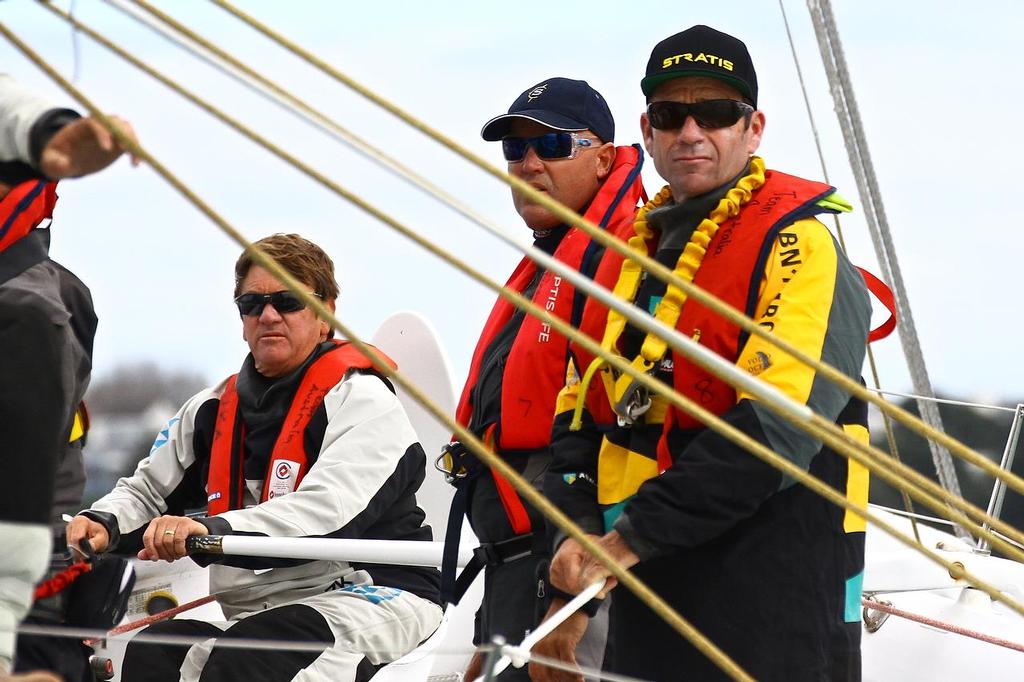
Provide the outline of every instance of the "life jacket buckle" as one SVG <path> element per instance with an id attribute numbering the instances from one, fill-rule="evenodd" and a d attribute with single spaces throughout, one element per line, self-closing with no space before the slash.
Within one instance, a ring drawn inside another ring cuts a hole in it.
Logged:
<path id="1" fill-rule="evenodd" d="M 618 426 L 623 427 L 631 426 L 643 416 L 652 407 L 652 399 L 649 389 L 638 380 L 629 375 L 621 374 L 616 381 L 614 389 L 616 399 L 612 407 L 618 418 Z M 632 363 L 633 368 L 650 376 L 652 375 L 655 365 L 647 361 L 643 357 L 638 355 Z"/>
<path id="2" fill-rule="evenodd" d="M 435 459 L 434 463 L 435 469 L 444 475 L 446 483 L 455 486 L 461 480 L 469 476 L 470 472 L 466 465 L 466 458 L 470 453 L 460 441 L 454 441 L 443 446 L 440 453 Z"/>
<path id="3" fill-rule="evenodd" d="M 652 400 L 649 389 L 634 380 L 633 384 L 628 388 L 626 393 L 615 403 L 614 410 L 617 415 L 617 419 L 619 427 L 626 427 L 631 426 L 643 416 L 652 406 Z"/>

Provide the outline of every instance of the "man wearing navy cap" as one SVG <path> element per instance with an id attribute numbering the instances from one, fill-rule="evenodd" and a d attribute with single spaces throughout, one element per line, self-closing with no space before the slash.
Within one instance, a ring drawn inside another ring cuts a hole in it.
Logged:
<path id="1" fill-rule="evenodd" d="M 549 78 L 523 91 L 506 113 L 487 121 L 480 134 L 487 141 L 500 141 L 509 173 L 616 235 L 630 229 L 642 188 L 639 174 L 642 155 L 638 146 L 614 147 L 614 120 L 604 98 L 583 80 Z M 457 413 L 460 423 L 494 447 L 496 452 L 539 487 L 549 462 L 549 443 L 556 396 L 564 383 L 567 340 L 544 323 L 524 314 L 499 297 L 477 344 Z M 451 466 L 457 491 L 450 518 L 447 542 L 457 541 L 462 514 L 466 513 L 484 549 L 454 584 L 454 565 L 443 571 L 444 598 L 456 603 L 481 568 L 485 571 L 484 600 L 478 613 L 474 643 L 488 643 L 495 634 L 517 644 L 536 626 L 552 599 L 545 582 L 549 553 L 544 518 L 523 502 L 505 480 L 454 445 Z M 586 236 L 513 188 L 513 203 L 527 227 L 534 232 L 534 245 L 591 277 L 602 250 Z M 583 302 L 570 283 L 523 258 L 506 285 L 563 319 L 577 325 Z M 602 665 L 607 610 L 597 616 L 579 653 L 587 665 Z M 503 680 L 528 680 L 526 669 L 509 669 L 499 677 Z M 479 670 L 479 655 L 466 673 L 472 680 Z"/>
<path id="2" fill-rule="evenodd" d="M 570 343 L 571 371 L 558 400 L 544 493 L 581 526 L 603 534 L 598 542 L 756 680 L 859 680 L 860 588 L 863 565 L 864 521 L 804 488 L 692 416 L 618 378 L 606 364 L 600 372 L 584 373 L 596 359 Z M 765 130 L 765 114 L 757 109 L 757 74 L 743 42 L 706 26 L 695 26 L 656 45 L 640 85 L 648 104 L 640 122 L 645 146 L 667 186 L 638 213 L 634 228 L 648 253 L 677 274 L 751 316 L 765 329 L 856 379 L 866 351 L 870 306 L 864 282 L 815 215 L 851 210 L 830 186 L 767 169 L 755 153 Z M 671 351 L 653 335 L 612 326 L 606 308 L 587 302 L 579 328 L 591 337 L 609 340 L 621 356 L 752 438 L 861 504 L 867 503 L 867 472 L 766 409 L 760 401 Z M 630 293 L 636 306 L 861 439 L 867 440 L 866 406 L 759 337 L 753 337 L 654 277 L 642 278 L 609 251 L 594 277 L 603 286 Z M 608 635 L 614 645 L 609 670 L 651 680 L 720 680 L 728 676 L 627 590 L 617 590 Z M 558 589 L 573 594 L 610 573 L 574 541 L 566 540 L 551 561 L 550 582 Z M 538 647 L 541 652 L 567 659 L 575 633 L 561 627 Z M 535 680 L 580 679 L 531 665 Z"/>

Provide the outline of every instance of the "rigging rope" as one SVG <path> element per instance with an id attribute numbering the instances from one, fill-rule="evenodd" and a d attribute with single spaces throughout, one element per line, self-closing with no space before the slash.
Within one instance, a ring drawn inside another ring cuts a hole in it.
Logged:
<path id="1" fill-rule="evenodd" d="M 789 24 L 783 0 L 778 0 L 779 6 L 783 21 L 812 134 L 821 167 L 823 178 L 827 184 L 831 184 L 818 130 L 805 83 L 802 70 Z M 883 411 L 881 413 L 889 451 L 896 460 L 902 461 L 899 451 L 890 415 Z M 867 345 L 867 355 L 873 382 L 877 392 L 881 385 L 872 344 Z M 832 216 L 839 243 L 844 253 L 848 252 L 842 227 L 838 214 Z M 914 512 L 913 503 L 905 490 L 899 490 L 905 508 L 910 514 Z M 911 516 L 911 525 L 916 539 L 920 542 L 920 536 L 916 520 Z"/>
<path id="2" fill-rule="evenodd" d="M 906 488 L 906 478 L 933 494 L 915 490 L 913 495 L 938 512 L 942 514 L 941 500 L 978 518 L 981 523 L 985 523 L 1024 543 L 1024 534 L 1008 525 L 991 518 L 983 510 L 955 497 L 919 473 L 894 460 L 883 452 L 861 443 L 827 420 L 812 416 L 813 425 L 805 423 L 809 415 L 802 413 L 797 425 L 819 439 L 821 429 L 825 429 L 832 437 L 826 441 L 841 453 L 847 453 L 847 446 L 860 453 L 852 457 L 898 489 Z M 300 161 L 210 104 L 145 64 L 91 29 L 48 3 L 46 7 L 66 20 L 75 22 L 88 35 L 189 100 L 345 199 L 459 269 L 468 273 L 467 266 L 455 260 L 446 252 Z M 609 294 L 573 269 L 532 247 L 523 247 L 500 232 L 496 235 L 515 247 L 522 249 L 541 266 L 560 273 L 581 289 L 598 298 Z M 677 339 L 671 346 L 687 355 L 692 355 L 692 347 L 680 347 L 678 341 L 693 344 L 689 338 L 679 335 L 675 330 L 661 327 L 631 307 L 613 298 L 605 302 L 629 316 L 633 323 L 655 334 Z M 763 398 L 765 403 L 784 419 L 793 420 L 793 416 L 774 404 L 777 395 L 765 395 L 764 385 L 745 386 L 748 391 Z M 984 534 L 987 529 L 954 511 L 952 517 Z M 985 535 L 1011 556 L 1017 550 L 994 535 Z M 490 279 L 482 279 L 484 285 L 500 293 L 500 285 Z M 692 344 L 699 350 L 707 353 L 705 348 Z M 749 382 L 749 375 L 741 374 L 742 378 Z M 1019 553 L 1019 559 L 1024 562 L 1024 553 Z M 563 332 L 568 338 L 574 338 L 569 332 Z M 806 410 L 805 405 L 795 408 Z"/>
<path id="3" fill-rule="evenodd" d="M 781 340 L 771 337 L 761 328 L 748 318 L 697 288 L 688 288 L 689 283 L 681 282 L 669 271 L 658 263 L 630 254 L 630 258 L 637 260 L 657 273 L 658 267 L 668 273 L 666 280 L 678 285 L 685 291 L 690 291 L 694 298 L 703 302 L 750 332 L 767 339 L 779 347 L 794 355 L 797 359 L 810 365 L 822 372 L 824 376 L 838 382 L 846 389 L 865 400 L 875 403 L 886 413 L 894 413 L 898 416 L 900 409 L 881 399 L 844 375 L 791 347 Z M 1016 476 L 1009 472 L 1004 472 L 997 466 L 979 454 L 972 451 L 944 434 L 936 433 L 930 435 L 951 444 L 959 454 L 994 476 L 1011 481 L 1010 486 L 1023 493 L 1022 481 L 1013 482 Z M 199 36 L 142 0 L 131 0 L 136 4 L 194 40 L 202 40 Z M 578 226 L 598 241 L 604 243 L 620 252 L 625 248 L 622 243 L 586 223 L 579 223 Z M 411 121 L 418 129 L 425 130 L 443 143 L 452 146 L 453 142 L 430 130 L 428 126 L 417 121 L 404 112 L 385 102 L 381 105 L 407 121 Z M 456 147 L 456 151 L 508 182 L 514 181 L 468 151 Z M 296 46 L 287 43 L 287 47 L 323 70 L 329 67 Z M 901 421 L 909 421 L 910 427 L 921 432 L 930 428 L 905 411 Z M 351 87 L 350 79 L 332 71 L 327 72 Z M 364 89 L 359 91 L 378 103 L 384 101 Z M 273 31 L 258 24 L 256 28 L 274 38 Z M 520 245 L 513 241 L 505 240 L 521 250 Z M 205 41 L 204 46 L 210 49 L 215 47 Z M 226 3 L 217 1 L 219 5 L 229 7 Z M 565 208 L 555 203 L 563 212 L 567 212 Z M 542 201 L 552 202 L 546 197 L 541 197 Z M 533 189 L 527 187 L 526 194 Z M 569 215 L 576 216 L 569 210 Z M 253 20 L 246 18 L 247 22 Z"/>
<path id="4" fill-rule="evenodd" d="M 631 252 L 624 243 L 593 225 L 562 205 L 515 177 L 507 174 L 464 147 L 370 90 L 260 22 L 224 0 L 210 0 L 215 4 L 336 80 L 461 156 L 489 174 L 510 185 L 533 202 L 547 209 L 567 224 L 571 224 L 585 232 L 594 240 L 636 262 L 659 280 L 679 287 L 689 296 L 750 333 L 769 342 L 799 361 L 813 368 L 851 394 L 878 407 L 923 437 L 933 440 L 990 475 L 1005 481 L 1013 489 L 1024 495 L 1024 479 L 999 467 L 984 456 L 899 407 L 881 398 L 834 368 L 811 357 L 784 339 L 773 336 L 741 312 L 700 288 L 674 276 L 665 266 L 643 255 Z M 157 16 L 163 14 L 143 0 L 130 0 Z"/>
<path id="5" fill-rule="evenodd" d="M 767 452 L 768 457 L 776 457 L 777 459 L 777 456 L 776 456 L 769 451 L 769 452 Z M 340 323 L 338 323 L 339 328 L 340 328 L 342 332 L 343 331 L 344 334 L 344 328 L 342 328 L 340 327 Z M 245 246 L 244 242 L 240 242 L 244 245 Z M 285 279 L 286 278 L 282 278 L 284 282 Z M 784 462 L 783 462 L 783 464 L 788 464 Z M 327 317 L 330 318 L 329 314 Z M 792 466 L 794 465 L 789 465 Z M 336 322 L 335 320 L 334 322 Z M 351 336 L 350 334 L 349 336 Z M 456 428 L 455 430 L 457 430 Z M 180 188 L 179 189 L 180 191 Z M 684 408 L 685 410 L 685 407 Z"/>
<path id="6" fill-rule="evenodd" d="M 506 475 L 526 498 L 551 518 L 555 524 L 586 547 L 623 583 L 657 611 L 659 599 L 653 594 L 643 594 L 646 588 L 630 574 L 619 567 L 527 483 L 518 478 L 508 465 L 488 451 L 469 433 L 460 427 L 414 386 L 385 364 L 378 355 L 353 334 L 313 297 L 306 295 L 308 305 L 352 341 L 356 347 L 373 359 L 378 367 L 439 419 L 445 423 L 483 460 Z M 79 101 L 118 138 L 120 142 L 147 161 L 171 184 L 236 241 L 252 253 L 254 260 L 291 288 L 300 289 L 296 280 L 252 245 L 164 167 L 140 147 L 123 137 L 104 115 L 72 85 L 66 81 L 29 48 L 0 24 L 3 34 Z M 869 519 L 879 527 L 913 547 L 914 543 L 884 522 L 874 519 L 863 506 L 853 504 L 817 479 L 696 405 L 677 395 L 668 395 L 671 402 L 692 413 L 713 428 L 745 446 L 757 455 L 834 502 Z M 665 604 L 663 618 L 675 617 L 673 625 L 707 655 L 736 679 L 749 679 L 740 669 Z M 1024 614 L 1024 607 L 1005 597 L 993 587 L 966 574 L 962 567 L 945 561 L 932 551 L 918 548 L 923 553 L 944 566 L 956 577 L 964 577 L 994 598 L 1004 602 L 1011 608 Z M 647 380 L 663 393 L 673 392 L 646 375 L 637 378 Z M 623 371 L 628 371 L 628 365 L 619 358 L 613 358 L 613 364 L 621 364 Z M 543 315 L 557 328 L 560 321 L 549 315 Z"/>
<path id="7" fill-rule="evenodd" d="M 887 603 L 881 602 L 865 596 L 861 601 L 862 605 L 867 609 L 879 611 L 915 622 L 956 634 L 1014 650 L 1024 652 L 1024 644 L 989 635 L 978 631 L 966 628 L 933 618 L 896 608 Z"/>
<path id="8" fill-rule="evenodd" d="M 834 101 L 837 115 L 863 204 L 866 218 L 884 278 L 892 287 L 897 305 L 899 334 L 916 393 L 930 396 L 934 394 L 927 371 L 888 223 L 855 98 L 841 43 L 832 13 L 830 0 L 807 0 Z M 928 441 L 929 447 L 939 480 L 952 494 L 962 495 L 950 453 L 937 442 Z M 927 401 L 917 401 L 923 420 L 937 430 L 943 430 L 941 416 L 935 403 Z M 973 541 L 965 528 L 954 527 L 958 536 Z"/>
<path id="9" fill-rule="evenodd" d="M 52 66 L 0 22 L 0 32 L 30 60 L 76 100 L 117 139 L 120 144 L 138 158 L 148 163 L 156 172 L 225 233 L 248 252 L 255 263 L 264 268 L 295 294 L 312 310 L 352 343 L 358 351 L 371 360 L 377 370 L 404 390 L 440 422 L 446 425 L 471 452 L 510 481 L 520 495 L 545 515 L 555 526 L 578 542 L 600 561 L 621 583 L 734 680 L 753 680 L 736 663 L 631 573 L 620 566 L 589 536 L 538 492 L 531 484 L 520 477 L 514 469 L 490 450 L 475 436 L 456 422 L 428 396 L 398 372 L 317 299 L 304 289 L 300 282 L 246 238 L 166 167 L 141 146 L 125 136 L 98 107 L 77 88 L 60 75 Z M 1024 606 L 1007 604 L 1024 615 Z M 353 197 L 355 202 L 362 202 L 358 197 Z"/>
<path id="10" fill-rule="evenodd" d="M 346 199 L 353 202 L 362 209 L 366 210 L 379 219 L 398 230 L 405 236 L 409 237 L 415 241 L 440 257 L 448 260 L 462 269 L 466 269 L 465 264 L 459 264 L 448 255 L 444 254 L 442 250 L 437 250 L 435 246 L 425 242 L 408 228 L 395 222 L 372 207 L 368 208 L 366 204 L 357 199 L 353 200 L 343 189 L 337 188 Z M 947 492 L 933 482 L 925 478 L 918 473 L 908 470 L 913 476 L 917 476 L 927 484 L 933 486 L 934 491 L 937 491 L 940 497 L 945 496 L 949 503 L 957 507 L 963 507 L 973 513 L 979 515 L 987 521 L 990 520 L 994 521 L 994 519 L 989 519 L 981 510 L 971 506 L 963 500 L 952 500 Z M 839 437 L 839 441 L 835 438 L 826 441 L 832 444 L 841 452 L 845 453 L 845 448 L 846 444 L 853 445 L 859 449 L 863 449 L 863 445 L 858 441 L 853 440 L 843 432 L 836 429 L 835 425 L 820 419 L 820 423 L 816 425 L 818 429 L 826 427 L 840 432 L 833 435 Z M 885 466 L 869 460 L 855 458 L 856 459 L 883 478 L 898 486 L 905 483 L 901 481 Z M 941 512 L 941 507 L 936 507 L 936 499 L 920 492 L 915 492 L 915 496 L 925 496 L 919 498 L 926 502 L 929 506 L 938 510 Z M 1004 529 L 1008 535 L 1012 535 L 1016 534 L 1016 538 L 1021 538 L 1020 532 L 1013 528 L 997 522 L 993 522 L 993 526 L 997 528 Z M 312 173 L 311 176 L 325 184 L 331 188 L 337 187 L 314 172 L 303 166 L 296 166 L 305 172 Z M 227 117 L 220 113 L 207 102 L 201 102 L 201 105 L 208 111 L 226 121 Z M 248 133 L 245 129 L 239 128 L 241 132 L 250 135 L 252 139 L 272 150 L 272 145 L 270 145 L 250 131 Z M 1015 548 L 1008 546 L 1000 541 L 994 535 L 990 537 L 995 540 L 997 545 L 1009 554 L 1014 555 Z M 483 284 L 488 287 L 494 289 L 499 286 L 494 283 L 486 280 L 482 280 Z M 971 522 L 962 515 L 958 515 L 953 514 L 953 517 L 964 522 Z M 888 458 L 882 453 L 878 451 L 870 454 L 877 454 L 884 458 Z M 178 92 L 184 90 L 178 86 L 171 84 Z M 792 417 L 782 414 L 782 418 L 792 419 Z M 983 527 L 978 526 L 984 535 L 986 531 Z M 231 121 L 230 125 L 238 126 L 240 125 Z M 137 60 L 129 56 L 128 58 L 137 63 Z M 285 158 L 291 163 L 296 163 L 295 161 Z M 628 308 L 630 312 L 635 312 L 632 308 Z M 810 428 L 802 424 L 801 428 Z M 283 153 L 279 151 L 274 152 L 283 155 Z M 566 333 L 569 338 L 572 338 L 570 334 Z M 579 277 L 579 273 L 572 272 Z M 814 435 L 818 431 L 811 431 Z M 165 82 L 169 80 L 164 77 Z M 665 329 L 660 331 L 666 333 Z M 559 264 L 562 268 L 565 265 Z M 196 95 L 190 95 L 192 98 Z M 592 285 L 588 280 L 588 284 Z M 502 290 L 498 289 L 499 293 Z"/>

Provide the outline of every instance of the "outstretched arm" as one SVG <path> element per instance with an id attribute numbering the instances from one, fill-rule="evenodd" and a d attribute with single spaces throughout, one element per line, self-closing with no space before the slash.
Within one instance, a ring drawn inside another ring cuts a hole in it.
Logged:
<path id="1" fill-rule="evenodd" d="M 9 187 L 30 179 L 47 179 L 56 180 L 87 175 L 105 169 L 125 151 L 108 130 L 92 117 L 83 118 L 74 110 L 57 107 L 47 99 L 22 86 L 8 76 L 0 74 L 0 184 Z M 130 139 L 135 140 L 135 135 L 130 123 L 112 116 L 115 125 Z"/>

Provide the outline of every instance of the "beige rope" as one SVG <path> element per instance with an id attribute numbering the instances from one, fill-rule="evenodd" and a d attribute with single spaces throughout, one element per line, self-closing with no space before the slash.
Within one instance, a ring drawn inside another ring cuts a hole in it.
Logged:
<path id="1" fill-rule="evenodd" d="M 487 463 L 507 476 L 526 498 L 540 509 L 544 510 L 560 528 L 579 541 L 592 552 L 630 589 L 639 590 L 640 586 L 630 585 L 632 576 L 616 565 L 585 537 L 563 516 L 526 483 L 518 478 L 512 470 L 501 460 L 481 447 L 479 442 L 445 415 L 425 396 L 381 362 L 380 357 L 374 357 L 375 361 L 385 373 L 390 375 L 417 400 L 430 410 L 435 416 L 446 422 L 467 445 Z M 297 282 L 271 260 L 255 249 L 246 240 L 154 159 L 122 136 L 98 110 L 80 93 L 64 80 L 34 53 L 7 30 L 5 26 L 0 25 L 4 34 L 34 61 L 43 68 L 111 130 L 119 140 L 156 168 L 160 174 L 188 198 L 234 239 L 252 252 L 254 260 L 265 267 L 287 285 L 300 289 Z M 783 469 L 797 469 L 791 475 L 813 488 L 820 487 L 819 493 L 834 501 L 838 498 L 841 504 L 858 511 L 864 509 L 853 505 L 819 481 L 737 431 L 734 436 L 747 439 L 752 444 L 761 448 L 765 456 Z M 307 304 L 342 332 L 351 338 L 358 348 L 361 342 L 312 297 L 306 295 Z M 715 654 L 717 650 L 708 641 L 706 651 L 697 641 L 691 640 L 736 679 L 742 679 L 742 671 L 729 669 Z M 873 520 L 879 527 L 899 536 L 898 532 L 883 522 L 877 521 L 864 510 L 864 516 Z M 994 596 L 1000 596 L 997 590 L 979 581 L 971 581 L 979 587 Z M 924 552 L 942 564 L 942 558 L 929 551 Z M 950 564 L 946 569 L 951 571 L 951 575 L 959 575 L 955 566 Z M 552 324 L 557 327 L 560 320 L 547 316 Z M 364 346 L 363 347 L 371 358 L 375 354 Z M 680 401 L 680 407 L 686 409 L 685 401 Z M 724 662 L 731 663 L 723 653 Z M 650 377 L 642 377 L 656 384 Z M 651 594 L 652 601 L 657 601 L 656 597 Z M 712 428 L 717 424 L 710 420 Z M 699 637 L 695 630 L 692 635 Z M 1011 609 L 1016 607 L 1010 603 Z M 671 613 L 666 604 L 665 608 Z"/>
<path id="2" fill-rule="evenodd" d="M 900 407 L 873 393 L 835 368 L 810 356 L 784 339 L 775 336 L 760 327 L 757 322 L 696 285 L 686 282 L 675 276 L 663 265 L 641 254 L 633 253 L 619 240 L 516 177 L 511 176 L 448 137 L 377 94 L 225 0 L 210 0 L 264 35 L 362 96 L 466 159 L 487 173 L 510 185 L 533 202 L 546 208 L 564 222 L 582 230 L 599 243 L 642 265 L 644 269 L 660 280 L 678 287 L 688 295 L 748 332 L 767 341 L 799 361 L 813 368 L 851 394 L 866 402 L 874 404 L 881 410 L 917 433 L 943 445 L 953 453 L 978 467 L 990 475 L 1005 481 L 1010 488 L 1024 495 L 1024 478 L 1002 469 L 983 455 L 944 433 L 940 432 Z M 158 17 L 161 13 L 143 0 L 130 0 Z"/>
<path id="3" fill-rule="evenodd" d="M 458 424 L 417 387 L 391 368 L 383 358 L 342 323 L 317 299 L 306 291 L 300 282 L 254 245 L 140 145 L 129 139 L 80 91 L 65 79 L 0 21 L 0 32 L 31 61 L 41 68 L 61 87 L 75 99 L 98 121 L 107 128 L 123 147 L 150 166 L 220 229 L 248 252 L 256 263 L 272 274 L 299 297 L 311 309 L 349 340 L 362 353 L 372 360 L 375 368 L 397 384 L 439 421 L 451 429 L 471 452 L 510 481 L 517 491 L 567 535 L 577 541 L 604 564 L 615 577 L 734 680 L 754 680 L 730 658 L 631 573 L 620 566 L 586 534 L 470 432 Z"/>
<path id="4" fill-rule="evenodd" d="M 827 184 L 831 184 L 817 128 L 796 50 L 783 0 L 778 0 L 784 25 L 810 125 L 824 180 Z M 893 428 L 893 421 L 890 415 L 883 411 L 882 415 L 887 444 L 892 455 L 897 461 L 902 461 Z M 915 538 L 921 542 L 917 521 L 914 515 L 913 504 L 905 490 L 899 490 L 906 511 L 908 512 Z M 868 361 L 875 389 L 881 389 L 879 374 L 872 346 L 869 344 L 867 350 Z M 838 240 L 844 253 L 848 252 L 842 226 L 838 215 L 832 215 Z"/>
<path id="5" fill-rule="evenodd" d="M 912 491 L 912 495 L 940 514 L 945 514 L 982 535 L 1009 556 L 1024 561 L 1024 551 L 1004 541 L 994 530 L 1024 543 L 1024 534 L 1003 521 L 991 517 L 986 512 L 957 496 L 953 495 L 931 480 L 880 451 L 857 441 L 833 423 L 818 417 L 815 425 L 797 421 L 798 426 L 820 440 L 824 440 L 840 453 L 857 461 L 901 491 Z M 456 259 L 359 197 L 346 190 L 207 102 L 153 69 L 80 22 L 55 7 L 47 5 L 50 10 L 139 68 L 299 170 L 437 256 L 469 273 L 469 266 Z M 980 520 L 975 524 L 967 517 L 953 510 L 946 510 L 940 499 Z M 501 293 L 500 284 L 484 277 L 480 281 L 486 286 Z M 532 303 L 517 305 L 537 317 L 537 310 Z M 574 338 L 575 330 L 561 332 L 569 338 Z M 785 419 L 792 420 L 786 412 L 776 411 Z"/>

